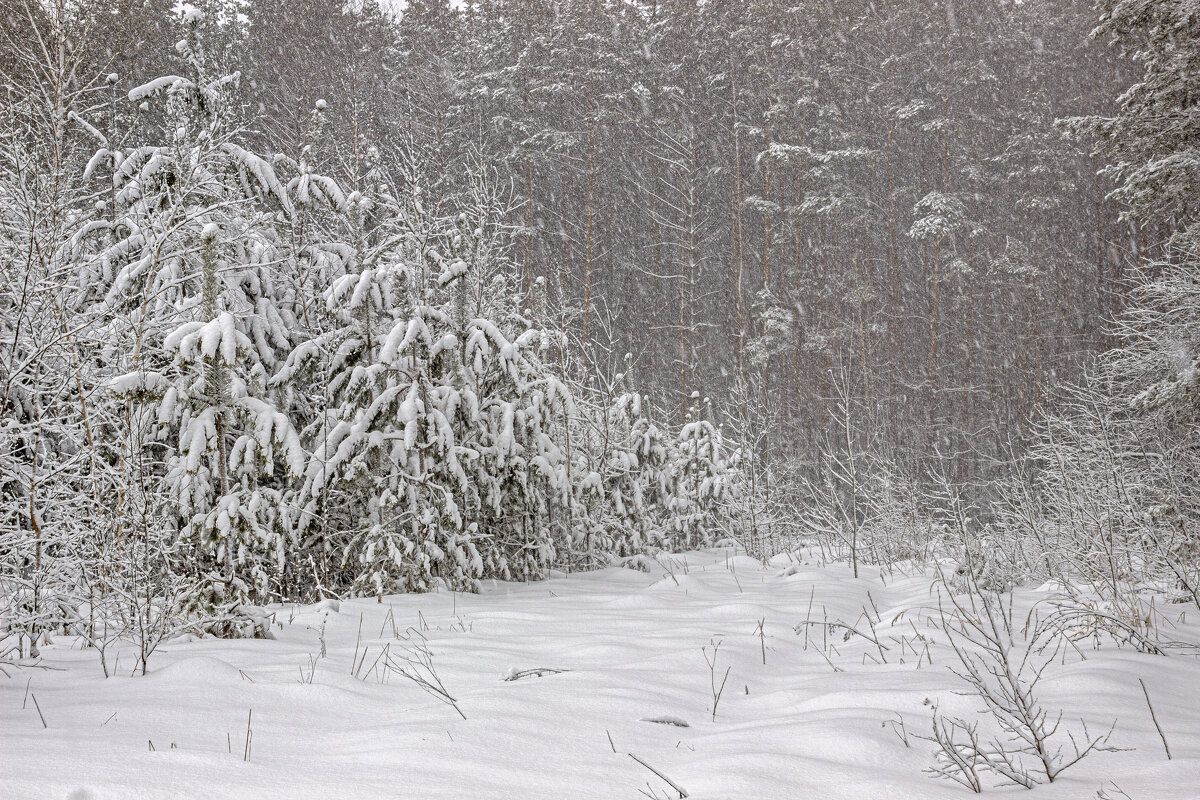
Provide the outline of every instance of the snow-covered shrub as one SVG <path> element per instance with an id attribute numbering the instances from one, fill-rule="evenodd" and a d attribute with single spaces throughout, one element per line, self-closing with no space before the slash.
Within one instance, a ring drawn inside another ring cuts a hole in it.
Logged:
<path id="1" fill-rule="evenodd" d="M 586 535 L 583 550 L 591 557 L 624 559 L 665 545 L 664 532 L 671 482 L 672 443 L 667 432 L 656 423 L 650 413 L 649 399 L 635 392 L 623 391 L 608 403 L 598 402 L 581 407 L 587 437 L 584 441 L 588 471 L 579 503 L 585 515 Z M 623 375 L 615 383 L 623 385 Z"/>
<path id="2" fill-rule="evenodd" d="M 1111 115 L 1063 120 L 1065 128 L 1107 157 L 1106 173 L 1118 183 L 1111 196 L 1122 204 L 1122 215 L 1134 235 L 1161 242 L 1142 255 L 1125 311 L 1117 318 L 1118 347 L 1100 357 L 1084 380 L 1064 396 L 1038 431 L 1030 475 L 1013 502 L 1016 531 L 1036 551 L 1029 561 L 1087 601 L 1096 601 L 1128 623 L 1141 628 L 1149 624 L 1147 593 L 1163 593 L 1200 606 L 1200 515 L 1197 382 L 1200 347 L 1200 289 L 1196 286 L 1200 261 L 1198 123 L 1186 99 L 1200 59 L 1200 20 L 1189 0 L 1136 3 L 1102 0 L 1096 36 L 1109 40 L 1141 73 L 1117 98 Z"/>
<path id="3" fill-rule="evenodd" d="M 104 536 L 94 523 L 111 498 L 113 486 L 105 458 L 104 363 L 86 311 L 78 304 L 78 273 L 90 250 L 78 239 L 102 202 L 81 177 L 90 154 L 105 137 L 84 119 L 98 114 L 111 83 L 74 80 L 87 58 L 73 46 L 86 34 L 83 20 L 59 14 L 41 4 L 31 4 L 17 13 L 5 13 L 6 31 L 0 109 L 0 659 L 37 655 L 39 644 L 73 624 L 81 597 L 78 554 L 92 537 Z M 26 19 L 41 38 L 20 32 Z"/>
<path id="4" fill-rule="evenodd" d="M 721 432 L 712 421 L 712 409 L 707 397 L 702 403 L 698 393 L 693 393 L 693 407 L 691 417 L 683 426 L 676 437 L 671 469 L 672 486 L 668 506 L 668 528 L 671 545 L 678 550 L 711 545 L 717 539 L 725 521 L 720 514 L 724 501 L 736 491 L 736 471 L 730 470 L 730 455 Z"/>

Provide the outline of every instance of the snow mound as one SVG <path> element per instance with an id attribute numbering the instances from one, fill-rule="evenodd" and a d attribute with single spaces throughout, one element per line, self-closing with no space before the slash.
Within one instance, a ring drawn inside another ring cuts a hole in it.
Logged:
<path id="1" fill-rule="evenodd" d="M 691 585 L 693 582 L 690 575 L 677 573 L 671 573 L 664 576 L 646 588 L 647 590 L 654 591 L 665 591 L 682 589 Z"/>
<path id="2" fill-rule="evenodd" d="M 303 611 L 310 612 L 323 612 L 340 613 L 340 602 L 335 599 L 325 599 L 306 607 Z"/>
<path id="3" fill-rule="evenodd" d="M 240 683 L 242 679 L 239 669 L 226 661 L 212 657 L 198 656 L 183 659 L 151 672 L 148 677 L 157 682 L 193 687 L 198 686 L 213 686 Z"/>
<path id="4" fill-rule="evenodd" d="M 743 555 L 736 555 L 727 560 L 726 567 L 734 570 L 744 570 L 748 572 L 755 572 L 762 569 L 762 565 L 756 559 Z"/>
<path id="5" fill-rule="evenodd" d="M 645 554 L 637 554 L 619 560 L 617 565 L 623 568 L 634 570 L 650 574 L 652 566 L 657 564 L 657 562 Z"/>

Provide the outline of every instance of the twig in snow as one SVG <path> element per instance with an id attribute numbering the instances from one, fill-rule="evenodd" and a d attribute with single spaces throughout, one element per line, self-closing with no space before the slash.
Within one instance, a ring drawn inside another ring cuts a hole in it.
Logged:
<path id="1" fill-rule="evenodd" d="M 326 612 L 319 628 L 313 628 L 313 626 L 306 626 L 310 630 L 316 630 L 318 633 L 318 638 L 320 646 L 320 652 L 319 657 L 323 658 L 327 656 L 327 651 L 325 635 L 326 626 L 328 618 L 328 612 Z"/>
<path id="2" fill-rule="evenodd" d="M 352 662 L 352 673 L 354 677 L 358 678 L 361 670 L 365 663 L 365 659 L 369 653 L 369 646 L 363 647 L 363 653 L 361 659 L 359 659 L 356 667 Z"/>
<path id="3" fill-rule="evenodd" d="M 806 614 L 806 618 L 811 618 L 812 607 L 815 594 L 815 583 L 810 589 L 810 598 L 808 606 L 808 610 Z M 805 634 L 804 650 L 807 651 L 809 643 L 808 628 L 806 625 L 804 636 Z"/>
<path id="4" fill-rule="evenodd" d="M 876 622 L 881 622 L 882 619 L 877 606 L 869 590 L 868 589 L 867 594 L 868 599 L 875 614 L 875 618 Z M 865 612 L 865 606 L 864 609 Z"/>
<path id="5" fill-rule="evenodd" d="M 683 728 L 688 728 L 691 726 L 686 721 L 678 717 L 667 715 L 643 718 L 639 721 L 651 723 L 666 725 Z"/>
<path id="6" fill-rule="evenodd" d="M 844 670 L 833 663 L 824 650 L 820 650 L 818 651 L 834 671 L 836 673 L 844 672 Z"/>
<path id="7" fill-rule="evenodd" d="M 363 617 L 363 613 L 360 612 L 360 617 L 356 639 L 355 648 L 350 667 L 350 672 L 352 675 L 356 675 L 359 660 L 358 655 L 361 644 Z"/>
<path id="8" fill-rule="evenodd" d="M 875 638 L 875 637 L 862 632 L 852 626 L 845 623 L 836 621 L 832 622 L 826 621 L 805 620 L 793 627 L 798 636 L 805 628 L 813 626 L 821 626 L 827 630 L 841 628 L 848 631 L 843 640 L 848 641 L 851 635 L 857 635 L 875 644 L 882 652 L 889 649 Z"/>
<path id="9" fill-rule="evenodd" d="M 243 760 L 244 762 L 248 761 L 251 753 L 252 737 L 252 730 L 251 726 L 252 716 L 252 708 L 250 708 L 248 713 L 247 724 L 247 730 L 245 739 Z"/>
<path id="10" fill-rule="evenodd" d="M 30 696 L 33 701 L 42 723 L 45 730 L 48 726 L 40 709 L 40 705 L 36 699 L 36 695 L 32 694 Z"/>
<path id="11" fill-rule="evenodd" d="M 911 746 L 909 741 L 904 719 L 898 712 L 893 712 L 897 718 L 893 720 L 888 720 L 883 723 L 886 726 L 890 725 L 892 730 L 903 743 L 907 749 Z"/>
<path id="12" fill-rule="evenodd" d="M 689 796 L 686 791 L 662 773 L 632 753 L 628 753 L 629 756 L 671 786 L 672 789 L 678 793 L 679 798 L 683 799 Z"/>
<path id="13" fill-rule="evenodd" d="M 380 631 L 379 638 L 382 638 L 385 629 L 389 621 L 391 622 L 394 638 L 399 638 L 396 628 L 393 608 L 389 604 L 389 610 L 382 623 Z"/>
<path id="14" fill-rule="evenodd" d="M 569 670 L 550 668 L 532 668 L 523 670 L 511 670 L 502 680 L 510 682 L 522 679 L 528 677 L 540 677 L 547 675 L 560 674 Z"/>
<path id="15" fill-rule="evenodd" d="M 298 667 L 301 675 L 300 682 L 304 684 L 312 684 L 314 681 L 315 673 L 315 669 L 319 660 L 319 656 L 315 656 L 311 654 L 309 656 L 310 668 L 309 672 L 306 676 L 302 666 Z"/>
<path id="16" fill-rule="evenodd" d="M 465 715 L 459 707 L 456 700 L 445 687 L 433 663 L 433 655 L 423 640 L 405 648 L 395 661 L 389 653 L 385 662 L 391 671 L 409 680 L 442 702 L 453 707 L 456 712 L 466 721 Z"/>
<path id="17" fill-rule="evenodd" d="M 387 643 L 372 663 L 372 667 L 367 670 L 365 674 L 360 675 L 356 673 L 355 677 L 365 681 L 373 673 L 374 673 L 379 663 L 383 659 L 385 659 L 390 651 L 390 643 Z M 360 673 L 361 671 L 361 665 L 360 663 Z M 365 654 L 364 656 L 364 663 L 365 661 Z"/>
<path id="18" fill-rule="evenodd" d="M 1109 786 L 1101 788 L 1096 795 L 1096 800 L 1132 800 L 1129 794 L 1125 792 L 1114 782 L 1110 782 Z M 1117 793 L 1115 794 L 1110 794 L 1110 791 Z"/>
<path id="19" fill-rule="evenodd" d="M 713 700 L 712 713 L 712 719 L 715 723 L 718 705 L 724 690 L 731 668 L 727 667 L 719 687 L 715 679 L 717 658 L 721 642 L 710 641 L 710 645 L 701 649 L 710 670 L 710 682 Z M 711 647 L 711 656 L 709 651 Z"/>
<path id="20" fill-rule="evenodd" d="M 1168 761 L 1172 759 L 1168 744 L 1164 733 L 1158 721 L 1149 696 L 1147 688 L 1143 680 L 1139 677 L 1139 682 L 1143 690 L 1152 720 L 1163 744 Z"/>

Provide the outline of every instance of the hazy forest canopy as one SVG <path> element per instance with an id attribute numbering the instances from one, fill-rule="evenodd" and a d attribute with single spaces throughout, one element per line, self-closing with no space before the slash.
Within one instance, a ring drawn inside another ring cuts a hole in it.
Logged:
<path id="1" fill-rule="evenodd" d="M 717 401 L 732 397 L 738 380 L 755 383 L 753 404 L 776 415 L 780 443 L 806 450 L 827 419 L 833 371 L 846 371 L 880 438 L 918 451 L 933 448 L 974 468 L 999 454 L 1058 379 L 1075 376 L 1082 356 L 1106 348 L 1106 321 L 1119 306 L 1135 255 L 1158 238 L 1119 223 L 1111 179 L 1095 174 L 1104 163 L 1061 135 L 1056 119 L 1110 112 L 1133 71 L 1102 40 L 1088 39 L 1097 14 L 1080 2 L 576 3 L 485 2 L 457 14 L 438 2 L 417 2 L 396 19 L 370 8 L 348 15 L 329 2 L 253 2 L 238 6 L 240 22 L 209 33 L 207 47 L 214 72 L 243 73 L 234 98 L 247 139 L 264 151 L 296 154 L 306 145 L 314 102 L 327 101 L 326 123 L 311 156 L 330 175 L 358 189 L 367 148 L 376 147 L 388 168 L 422 184 L 430 210 L 453 206 L 481 165 L 511 192 L 516 261 L 524 284 L 545 276 L 552 306 L 604 372 L 625 371 L 678 421 L 697 387 Z M 99 70 L 116 71 L 118 92 L 175 69 L 174 31 L 166 11 L 141 2 L 94 9 L 81 38 Z"/>
<path id="2" fill-rule="evenodd" d="M 1148 590 L 1200 603 L 1196 215 L 1200 207 L 1200 5 L 1188 0 L 811 0 L 486 0 L 455 9 L 438 0 L 395 6 L 310 0 L 0 0 L 0 586 L 7 651 L 28 656 L 47 631 L 74 630 L 102 651 L 110 635 L 137 638 L 142 667 L 158 643 L 188 628 L 223 635 L 265 635 L 257 606 L 277 600 L 475 587 L 482 578 L 522 579 L 734 540 L 759 557 L 810 544 L 854 564 L 951 559 L 987 587 L 1055 578 L 1137 627 Z"/>

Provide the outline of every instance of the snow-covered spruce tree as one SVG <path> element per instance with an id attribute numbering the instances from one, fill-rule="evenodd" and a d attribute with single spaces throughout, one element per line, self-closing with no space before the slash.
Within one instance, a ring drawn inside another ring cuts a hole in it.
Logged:
<path id="1" fill-rule="evenodd" d="M 1139 79 L 1117 98 L 1119 108 L 1113 117 L 1069 120 L 1068 125 L 1079 133 L 1092 136 L 1109 161 L 1108 172 L 1120 182 L 1112 195 L 1124 204 L 1124 218 L 1139 229 L 1162 233 L 1163 247 L 1148 266 L 1132 298 L 1131 310 L 1117 331 L 1124 344 L 1108 361 L 1109 377 L 1115 381 L 1137 415 L 1172 432 L 1195 441 L 1200 380 L 1200 336 L 1196 332 L 1200 312 L 1200 102 L 1194 87 L 1200 78 L 1200 13 L 1190 0 L 1102 0 L 1096 4 L 1103 14 L 1094 35 L 1108 39 L 1143 69 Z"/>
<path id="2" fill-rule="evenodd" d="M 1200 292 L 1196 285 L 1200 261 L 1200 97 L 1194 89 L 1200 77 L 1200 13 L 1192 0 L 1097 0 L 1101 18 L 1092 36 L 1105 39 L 1142 70 L 1136 81 L 1117 97 L 1114 116 L 1073 118 L 1062 122 L 1070 133 L 1092 141 L 1109 162 L 1105 171 L 1119 183 L 1111 196 L 1123 204 L 1122 217 L 1141 241 L 1146 231 L 1164 244 L 1156 252 L 1144 247 L 1149 263 L 1133 296 L 1132 311 L 1117 331 L 1125 340 L 1117 358 L 1111 360 L 1111 375 L 1136 410 L 1178 424 L 1180 431 L 1195 435 L 1196 390 L 1200 380 L 1200 337 L 1196 336 L 1196 316 L 1200 311 Z"/>
<path id="3" fill-rule="evenodd" d="M 305 434 L 313 452 L 299 499 L 303 512 L 300 523 L 305 540 L 341 543 L 342 565 L 333 582 L 376 595 L 403 590 L 427 590 L 440 583 L 467 589 L 484 574 L 515 578 L 535 574 L 555 554 L 550 534 L 554 510 L 567 495 L 565 458 L 554 437 L 555 423 L 571 404 L 565 388 L 541 367 L 538 354 L 548 333 L 533 327 L 520 314 L 513 279 L 486 206 L 446 219 L 425 210 L 418 191 L 401 202 L 378 167 L 348 199 L 348 256 L 344 272 L 326 291 L 326 307 L 333 321 L 328 332 L 299 345 L 278 378 L 292 372 L 325 375 L 330 404 L 324 420 Z"/>
<path id="4" fill-rule="evenodd" d="M 672 536 L 672 545 L 679 550 L 708 546 L 716 540 L 723 526 L 723 500 L 736 489 L 736 474 L 730 469 L 729 456 L 721 433 L 711 420 L 712 410 L 708 397 L 701 401 L 698 391 L 693 393 L 690 417 L 678 434 L 672 460 L 672 488 L 669 509 L 668 525 Z"/>
<path id="5" fill-rule="evenodd" d="M 1200 102 L 1194 89 L 1200 70 L 1200 18 L 1193 0 L 1097 0 L 1095 5 L 1101 16 L 1093 36 L 1107 41 L 1142 71 L 1137 80 L 1118 96 L 1114 115 L 1074 118 L 1062 121 L 1069 132 L 1092 141 L 1109 162 L 1105 171 L 1119 183 L 1112 195 L 1124 205 L 1126 218 L 1140 226 L 1158 226 L 1169 234 L 1185 232 L 1200 216 L 1200 157 L 1195 149 L 1200 138 Z"/>
<path id="6" fill-rule="evenodd" d="M 413 264 L 415 244 L 409 235 L 407 216 L 378 175 L 371 175 L 367 192 L 352 192 L 347 201 L 347 239 L 343 272 L 324 293 L 330 320 L 329 331 L 298 345 L 283 374 L 312 361 L 311 372 L 324 378 L 328 404 L 320 420 L 305 432 L 312 450 L 299 500 L 303 510 L 299 531 L 335 560 L 333 575 L 325 560 L 318 570 L 319 579 L 377 595 L 432 586 L 431 566 L 439 552 L 437 531 L 445 513 L 453 527 L 460 522 L 455 502 L 431 476 L 443 464 L 458 472 L 454 451 L 441 448 L 447 428 L 434 420 L 427 403 L 431 384 L 427 368 L 432 344 L 421 301 L 419 263 Z M 408 337 L 396 342 L 388 337 L 401 323 Z"/>
<path id="7" fill-rule="evenodd" d="M 516 271 L 509 267 L 494 220 L 461 218 L 451 246 L 451 269 L 463 270 L 456 307 L 460 360 L 454 367 L 464 400 L 461 411 L 476 407 L 478 420 L 463 419 L 472 435 L 463 442 L 480 455 L 473 465 L 478 507 L 479 533 L 489 545 L 485 561 L 486 574 L 514 580 L 541 576 L 551 563 L 566 556 L 576 545 L 573 480 L 581 476 L 570 467 L 571 420 L 576 408 L 575 395 L 543 359 L 554 341 L 562 341 L 561 333 L 522 316 Z"/>
<path id="8" fill-rule="evenodd" d="M 221 267 L 218 223 L 207 223 L 201 234 L 202 298 L 197 319 L 183 324 L 165 338 L 163 348 L 174 355 L 174 384 L 166 388 L 157 416 L 167 427 L 178 429 L 178 448 L 165 478 L 184 522 L 183 538 L 211 559 L 201 607 L 215 609 L 229 603 L 240 605 L 278 595 L 277 584 L 290 550 L 291 523 L 286 511 L 280 478 L 301 473 L 304 465 L 299 440 L 288 418 L 276 409 L 266 389 L 267 373 L 248 334 L 239 328 L 234 313 L 225 307 L 218 283 Z"/>
<path id="9" fill-rule="evenodd" d="M 165 143 L 136 146 L 102 155 L 115 160 L 113 243 L 100 253 L 94 270 L 99 305 L 110 322 L 111 362 L 126 374 L 112 382 L 115 390 L 129 399 L 129 414 L 153 418 L 153 441 L 131 441 L 129 458 L 142 447 L 162 447 L 162 465 L 155 488 L 179 537 L 177 569 L 191 573 L 200 583 L 194 611 L 219 618 L 227 611 L 276 595 L 291 528 L 281 494 L 288 471 L 302 469 L 300 445 L 287 417 L 276 409 L 266 385 L 282 354 L 289 352 L 295 323 L 291 305 L 276 284 L 276 265 L 285 260 L 279 229 L 292 213 L 291 202 L 269 162 L 240 145 L 233 95 L 239 75 L 212 75 L 202 46 L 203 18 L 193 11 L 186 16 L 187 37 L 176 45 L 187 76 L 166 75 L 129 91 L 130 100 L 146 110 L 154 96 L 165 93 Z M 241 633 L 241 623 L 234 622 L 222 632 Z"/>
<path id="10" fill-rule="evenodd" d="M 298 159 L 276 155 L 276 166 L 292 174 L 285 187 L 293 207 L 284 236 L 290 260 L 282 277 L 284 292 L 291 300 L 297 327 L 293 336 L 297 344 L 269 382 L 279 398 L 280 406 L 292 421 L 308 454 L 325 444 L 324 436 L 330 428 L 332 410 L 337 401 L 338 374 L 345 378 L 345 368 L 357 364 L 355 352 L 336 353 L 347 340 L 346 320 L 339 314 L 340 306 L 328 304 L 327 291 L 357 261 L 351 222 L 361 210 L 361 193 L 352 209 L 339 183 L 320 169 L 319 155 L 326 128 L 326 103 L 318 100 L 311 112 Z M 335 574 L 343 545 L 331 531 L 329 515 L 338 513 L 326 500 L 323 482 L 316 497 L 303 496 L 303 482 L 289 499 L 303 508 L 296 518 L 296 551 L 285 572 L 288 596 L 319 596 L 337 581 Z M 368 151 L 368 159 L 376 161 L 374 151 Z"/>
<path id="11" fill-rule="evenodd" d="M 586 443 L 588 459 L 595 465 L 586 472 L 580 504 L 587 529 L 585 548 L 590 560 L 600 562 L 631 557 L 664 546 L 667 503 L 670 496 L 671 437 L 651 416 L 648 398 L 635 392 L 622 391 L 610 401 L 580 404 L 590 434 Z M 626 376 L 617 375 L 614 388 L 622 388 Z"/>
<path id="12" fill-rule="evenodd" d="M 1128 206 L 1128 217 L 1138 225 L 1165 230 L 1169 236 L 1161 258 L 1148 269 L 1118 330 L 1124 344 L 1105 359 L 1100 379 L 1114 383 L 1129 410 L 1116 413 L 1120 435 L 1128 441 L 1124 468 L 1136 487 L 1144 521 L 1140 560 L 1151 567 L 1151 576 L 1171 585 L 1175 593 L 1200 607 L 1200 456 L 1196 453 L 1200 420 L 1200 170 L 1200 100 L 1194 87 L 1200 78 L 1200 13 L 1193 2 L 1170 0 L 1156 3 L 1104 2 L 1099 34 L 1111 36 L 1143 68 L 1142 78 L 1119 97 L 1119 113 L 1096 128 L 1113 159 L 1111 171 L 1122 180 L 1114 195 Z"/>

